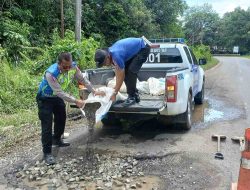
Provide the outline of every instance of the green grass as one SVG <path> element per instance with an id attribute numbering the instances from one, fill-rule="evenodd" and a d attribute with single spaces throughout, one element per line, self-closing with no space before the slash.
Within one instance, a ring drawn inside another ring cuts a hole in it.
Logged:
<path id="1" fill-rule="evenodd" d="M 21 125 L 33 124 L 37 122 L 38 120 L 37 111 L 36 109 L 34 110 L 21 110 L 16 113 L 12 114 L 6 114 L 2 113 L 0 117 L 0 131 L 5 127 L 11 126 L 18 127 L 23 126 Z"/>
<path id="2" fill-rule="evenodd" d="M 250 55 L 244 55 L 246 56 L 242 56 L 249 59 L 250 59 Z"/>
<path id="3" fill-rule="evenodd" d="M 205 70 L 207 70 L 215 66 L 219 63 L 219 60 L 213 57 L 212 58 L 210 61 L 208 61 L 206 65 L 202 65 L 201 67 Z"/>

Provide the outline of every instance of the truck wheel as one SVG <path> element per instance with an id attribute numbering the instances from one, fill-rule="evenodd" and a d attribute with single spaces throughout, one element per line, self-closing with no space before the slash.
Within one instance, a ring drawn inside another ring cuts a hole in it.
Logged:
<path id="1" fill-rule="evenodd" d="M 181 128 L 185 130 L 189 130 L 191 128 L 192 124 L 192 97 L 190 93 L 189 94 L 188 99 L 186 113 L 185 111 L 182 115 L 182 117 L 184 121 L 185 122 L 180 124 Z"/>
<path id="2" fill-rule="evenodd" d="M 198 93 L 197 94 L 194 98 L 195 104 L 200 104 L 198 105 L 203 104 L 204 98 L 204 92 L 205 94 L 204 90 L 205 92 L 204 86 L 204 82 L 206 81 L 203 81 L 202 90 Z"/>
<path id="3" fill-rule="evenodd" d="M 103 127 L 106 129 L 116 128 L 121 125 L 121 123 L 119 119 L 115 117 L 115 114 L 111 113 L 107 113 L 107 115 L 101 120 L 103 124 Z"/>

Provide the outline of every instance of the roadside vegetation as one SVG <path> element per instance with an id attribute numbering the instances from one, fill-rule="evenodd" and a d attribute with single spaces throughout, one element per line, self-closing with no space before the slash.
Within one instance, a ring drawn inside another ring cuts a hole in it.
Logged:
<path id="1" fill-rule="evenodd" d="M 242 57 L 246 57 L 246 58 L 250 59 L 250 55 L 246 55 Z"/>
<path id="2" fill-rule="evenodd" d="M 218 59 L 214 58 L 211 53 L 210 48 L 209 46 L 201 45 L 197 45 L 195 46 L 191 46 L 192 49 L 197 59 L 197 62 L 199 59 L 203 59 L 205 58 L 207 60 L 207 64 L 203 65 L 200 66 L 205 70 L 207 70 L 215 66 L 219 63 Z"/>
<path id="3" fill-rule="evenodd" d="M 206 65 L 202 65 L 201 67 L 205 70 L 211 69 L 212 67 L 216 66 L 219 62 L 219 60 L 213 57 L 212 56 L 211 60 L 208 61 Z"/>
<path id="4" fill-rule="evenodd" d="M 250 35 L 244 31 L 250 31 L 249 24 L 250 8 L 246 11 L 238 8 L 231 12 L 226 14 L 220 19 L 217 13 L 213 11 L 210 5 L 205 4 L 204 6 L 188 8 L 184 0 L 160 0 L 156 1 L 146 0 L 134 0 L 120 1 L 110 0 L 106 1 L 100 0 L 87 0 L 83 2 L 82 19 L 82 38 L 80 43 L 75 42 L 74 30 L 75 20 L 74 5 L 73 1 L 68 0 L 64 0 L 64 32 L 60 32 L 60 5 L 59 1 L 44 0 L 42 4 L 39 0 L 26 1 L 22 0 L 5 0 L 0 7 L 0 62 L 1 66 L 0 79 L 0 140 L 7 139 L 6 144 L 2 144 L 3 147 L 8 147 L 21 140 L 19 139 L 31 138 L 40 131 L 37 115 L 37 111 L 35 98 L 39 83 L 41 81 L 44 71 L 51 63 L 55 62 L 59 53 L 63 51 L 68 51 L 72 53 L 74 59 L 82 70 L 89 68 L 93 68 L 95 65 L 93 58 L 95 50 L 99 47 L 108 47 L 115 41 L 122 38 L 133 36 L 145 36 L 148 38 L 177 37 L 184 37 L 187 44 L 191 46 L 197 58 L 206 58 L 209 63 L 202 68 L 208 69 L 217 64 L 218 60 L 214 59 L 211 54 L 211 47 L 215 46 L 228 48 L 237 42 L 243 53 L 250 53 Z M 76 94 L 77 90 L 74 85 L 69 91 Z M 179 20 L 179 16 L 184 17 L 185 25 Z M 237 29 L 244 27 L 244 29 L 240 30 Z M 236 34 L 231 34 L 237 30 Z"/>

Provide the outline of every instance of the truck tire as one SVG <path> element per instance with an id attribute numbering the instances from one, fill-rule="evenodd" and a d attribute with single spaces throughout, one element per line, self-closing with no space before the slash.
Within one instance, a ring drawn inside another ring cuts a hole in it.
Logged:
<path id="1" fill-rule="evenodd" d="M 186 111 L 182 114 L 182 117 L 184 122 L 180 124 L 180 127 L 185 130 L 189 130 L 191 128 L 192 124 L 192 97 L 190 93 L 189 92 L 188 98 L 187 107 Z"/>
<path id="2" fill-rule="evenodd" d="M 121 125 L 121 124 L 120 120 L 117 118 L 116 118 L 114 113 L 107 113 L 107 115 L 101 120 L 104 128 L 106 129 L 110 129 L 119 128 L 117 127 Z"/>
<path id="3" fill-rule="evenodd" d="M 204 92 L 205 94 L 204 84 L 205 80 L 203 80 L 203 83 L 201 91 L 198 93 L 197 94 L 194 98 L 195 104 L 199 104 L 197 105 L 203 104 L 204 100 Z"/>

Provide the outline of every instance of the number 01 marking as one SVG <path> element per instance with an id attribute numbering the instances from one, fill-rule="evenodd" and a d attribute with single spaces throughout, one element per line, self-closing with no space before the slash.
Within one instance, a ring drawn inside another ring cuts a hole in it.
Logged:
<path id="1" fill-rule="evenodd" d="M 154 54 L 155 53 L 150 53 L 148 57 L 148 62 L 153 63 L 153 62 L 157 62 L 160 63 L 160 53 Z"/>

